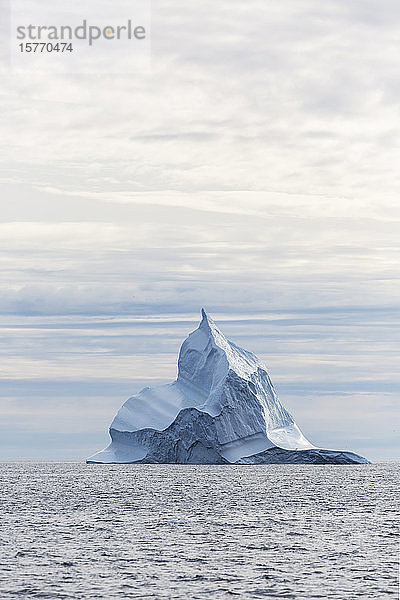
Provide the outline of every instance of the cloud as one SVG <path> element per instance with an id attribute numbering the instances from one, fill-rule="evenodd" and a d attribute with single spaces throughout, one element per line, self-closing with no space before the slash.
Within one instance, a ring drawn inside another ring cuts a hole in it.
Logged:
<path id="1" fill-rule="evenodd" d="M 371 2 L 356 3 L 350 10 L 347 2 L 294 2 L 287 0 L 276 5 L 259 1 L 227 10 L 227 3 L 204 3 L 201 8 L 179 2 L 172 4 L 154 3 L 152 37 L 153 69 L 137 76 L 84 77 L 73 76 L 42 78 L 38 75 L 9 80 L 9 94 L 4 96 L 3 155 L 6 165 L 15 160 L 22 180 L 43 180 L 47 185 L 60 185 L 54 169 L 66 160 L 73 188 L 87 192 L 118 192 L 169 190 L 192 192 L 206 189 L 281 190 L 293 193 L 315 193 L 336 197 L 344 194 L 351 202 L 393 196 L 393 178 L 397 180 L 396 110 L 398 93 L 395 87 L 399 63 L 396 39 L 391 33 L 400 11 L 387 1 L 378 13 Z M 107 185 L 111 175 L 116 184 Z"/>
<path id="2" fill-rule="evenodd" d="M 389 202 L 379 205 L 363 202 L 348 206 L 345 199 L 330 199 L 317 196 L 239 192 L 196 194 L 182 193 L 179 200 L 176 195 L 156 193 L 153 204 L 146 204 L 142 198 L 120 198 L 117 192 L 111 202 L 103 194 L 101 204 L 85 196 L 56 195 L 52 196 L 65 213 L 65 221 L 57 221 L 53 212 L 49 210 L 50 220 L 42 220 L 47 210 L 42 210 L 38 220 L 0 222 L 0 249 L 3 253 L 0 310 L 13 314 L 122 313 L 164 313 L 197 309 L 203 304 L 222 310 L 231 309 L 230 298 L 235 297 L 234 309 L 244 313 L 250 309 L 258 312 L 275 307 L 322 306 L 391 306 L 396 301 L 398 276 L 397 265 L 398 209 Z M 100 220 L 103 206 L 108 222 L 91 220 L 91 209 L 97 206 L 99 210 L 95 217 Z M 79 212 L 89 215 L 85 221 L 75 221 Z M 68 214 L 70 199 L 79 199 Z"/>

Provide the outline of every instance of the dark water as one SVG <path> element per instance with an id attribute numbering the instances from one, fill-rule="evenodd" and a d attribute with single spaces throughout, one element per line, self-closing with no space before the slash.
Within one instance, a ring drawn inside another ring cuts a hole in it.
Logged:
<path id="1" fill-rule="evenodd" d="M 47 598 L 102 599 L 125 598 L 217 599 L 228 598 L 333 598 L 343 600 L 397 598 L 398 546 L 396 504 L 399 487 L 399 464 L 382 464 L 366 466 L 179 466 L 157 465 L 104 466 L 73 463 L 1 463 L 0 468 L 2 505 L 0 574 L 0 598 Z"/>

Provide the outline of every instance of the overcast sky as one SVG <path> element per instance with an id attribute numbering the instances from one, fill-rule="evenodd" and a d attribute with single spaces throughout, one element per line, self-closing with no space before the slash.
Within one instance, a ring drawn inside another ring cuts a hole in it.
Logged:
<path id="1" fill-rule="evenodd" d="M 1 443 L 4 458 L 83 458 L 107 443 L 107 427 L 122 401 L 149 381 L 162 382 L 174 377 L 179 342 L 196 326 L 201 305 L 207 308 L 229 337 L 263 356 L 283 402 L 293 413 L 307 436 L 315 443 L 344 446 L 374 458 L 399 458 L 399 200 L 399 5 L 397 0 L 310 0 L 189 2 L 152 0 L 152 64 L 139 72 L 119 75 L 20 75 L 3 68 L 0 117 L 1 195 L 0 251 L 1 255 L 0 321 L 3 331 L 1 353 L 3 424 Z"/>

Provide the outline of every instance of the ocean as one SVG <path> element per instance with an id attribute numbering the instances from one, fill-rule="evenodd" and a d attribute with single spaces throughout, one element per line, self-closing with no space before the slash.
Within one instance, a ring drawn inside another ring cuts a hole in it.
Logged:
<path id="1" fill-rule="evenodd" d="M 58 463 L 4 462 L 0 464 L 1 488 L 1 517 L 0 598 L 95 599 L 151 598 L 160 599 L 291 598 L 301 600 L 328 598 L 341 600 L 398 598 L 398 522 L 399 462 L 356 466 L 310 465 L 194 466 L 180 465 L 88 465 L 76 462 Z"/>

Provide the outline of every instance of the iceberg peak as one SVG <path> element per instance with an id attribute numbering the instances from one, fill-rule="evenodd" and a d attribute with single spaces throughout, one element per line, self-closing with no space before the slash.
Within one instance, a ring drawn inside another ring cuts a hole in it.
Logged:
<path id="1" fill-rule="evenodd" d="M 266 369 L 265 365 L 251 352 L 241 348 L 226 338 L 220 329 L 203 308 L 201 311 L 202 319 L 197 329 L 191 333 L 183 343 L 180 350 L 178 362 L 178 377 L 185 378 L 185 372 L 187 372 L 193 362 L 195 362 L 197 371 L 203 361 L 207 362 L 207 369 L 217 375 L 226 375 L 230 369 L 240 376 L 248 380 L 251 379 L 251 374 L 254 374 L 258 368 Z"/>
<path id="2" fill-rule="evenodd" d="M 203 329 L 208 332 L 212 335 L 215 330 L 217 330 L 218 331 L 220 335 L 224 335 L 219 330 L 212 318 L 207 314 L 204 308 L 202 308 L 201 311 L 201 320 L 199 324 L 198 329 Z"/>

